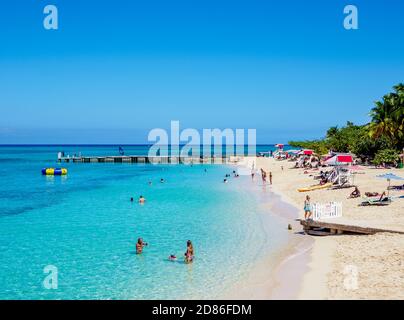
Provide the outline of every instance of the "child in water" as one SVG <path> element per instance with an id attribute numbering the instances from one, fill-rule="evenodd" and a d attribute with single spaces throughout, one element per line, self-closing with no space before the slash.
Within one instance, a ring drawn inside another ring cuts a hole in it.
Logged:
<path id="1" fill-rule="evenodd" d="M 171 261 L 176 261 L 177 259 L 177 257 L 175 255 L 171 254 L 168 259 Z"/>

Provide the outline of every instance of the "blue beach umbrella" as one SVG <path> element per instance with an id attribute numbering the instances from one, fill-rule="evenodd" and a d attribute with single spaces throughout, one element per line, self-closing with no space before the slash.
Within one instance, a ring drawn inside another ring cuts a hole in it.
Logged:
<path id="1" fill-rule="evenodd" d="M 389 182 L 388 191 L 388 195 L 389 193 L 389 192 L 391 180 L 404 180 L 404 178 L 401 177 L 391 173 L 386 173 L 388 174 L 384 174 L 376 176 L 378 178 L 385 179 Z"/>

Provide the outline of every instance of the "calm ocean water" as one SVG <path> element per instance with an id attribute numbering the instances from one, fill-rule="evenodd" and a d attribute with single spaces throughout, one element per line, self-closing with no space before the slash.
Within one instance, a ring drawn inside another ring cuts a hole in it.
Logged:
<path id="1" fill-rule="evenodd" d="M 62 150 L 72 155 L 80 152 L 84 155 L 117 155 L 117 146 L 99 146 L 0 146 L 0 299 L 151 299 L 214 298 L 248 273 L 251 266 L 261 258 L 281 247 L 287 240 L 285 234 L 280 231 L 280 221 L 262 210 L 262 196 L 252 192 L 252 183 L 250 177 L 231 178 L 228 184 L 222 183 L 225 173 L 231 173 L 232 167 L 217 165 L 152 165 L 130 164 L 63 164 L 68 170 L 67 177 L 49 177 L 41 175 L 41 168 L 60 166 L 55 162 L 57 152 Z M 183 264 L 182 259 L 171 263 L 166 258 L 172 253 L 182 258 L 188 238 L 194 242 L 196 261 L 191 265 Z M 58 270 L 58 289 L 46 289 L 43 285 L 46 265 L 54 265 Z M 135 240 L 141 236 L 149 244 L 142 255 L 135 255 Z M 126 154 L 146 154 L 147 146 L 126 146 Z M 139 195 L 144 195 L 148 202 L 141 207 L 136 201 Z M 268 151 L 270 147 L 261 145 L 256 151 Z M 129 202 L 130 197 L 136 198 L 134 203 Z M 164 178 L 166 182 L 162 185 L 159 178 Z"/>

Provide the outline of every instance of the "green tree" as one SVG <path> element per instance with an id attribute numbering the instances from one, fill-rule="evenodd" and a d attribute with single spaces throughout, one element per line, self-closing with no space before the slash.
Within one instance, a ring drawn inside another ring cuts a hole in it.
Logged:
<path id="1" fill-rule="evenodd" d="M 388 138 L 394 146 L 398 149 L 402 148 L 404 145 L 404 84 L 399 84 L 393 87 L 394 92 L 384 95 L 381 101 L 375 102 L 375 107 L 371 110 L 370 115 L 372 120 L 369 126 L 369 135 L 373 138 L 377 139 L 383 136 Z"/>
<path id="2" fill-rule="evenodd" d="M 394 149 L 384 149 L 377 152 L 373 161 L 374 164 L 379 165 L 384 163 L 388 164 L 392 164 L 395 162 L 399 160 L 399 156 L 398 152 Z"/>

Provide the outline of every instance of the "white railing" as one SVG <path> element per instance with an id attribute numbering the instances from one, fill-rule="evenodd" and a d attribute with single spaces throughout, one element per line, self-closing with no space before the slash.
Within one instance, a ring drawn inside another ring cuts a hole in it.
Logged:
<path id="1" fill-rule="evenodd" d="M 314 203 L 313 206 L 313 220 L 327 219 L 331 218 L 342 217 L 342 203 L 338 202 L 330 202 L 328 203 Z"/>

